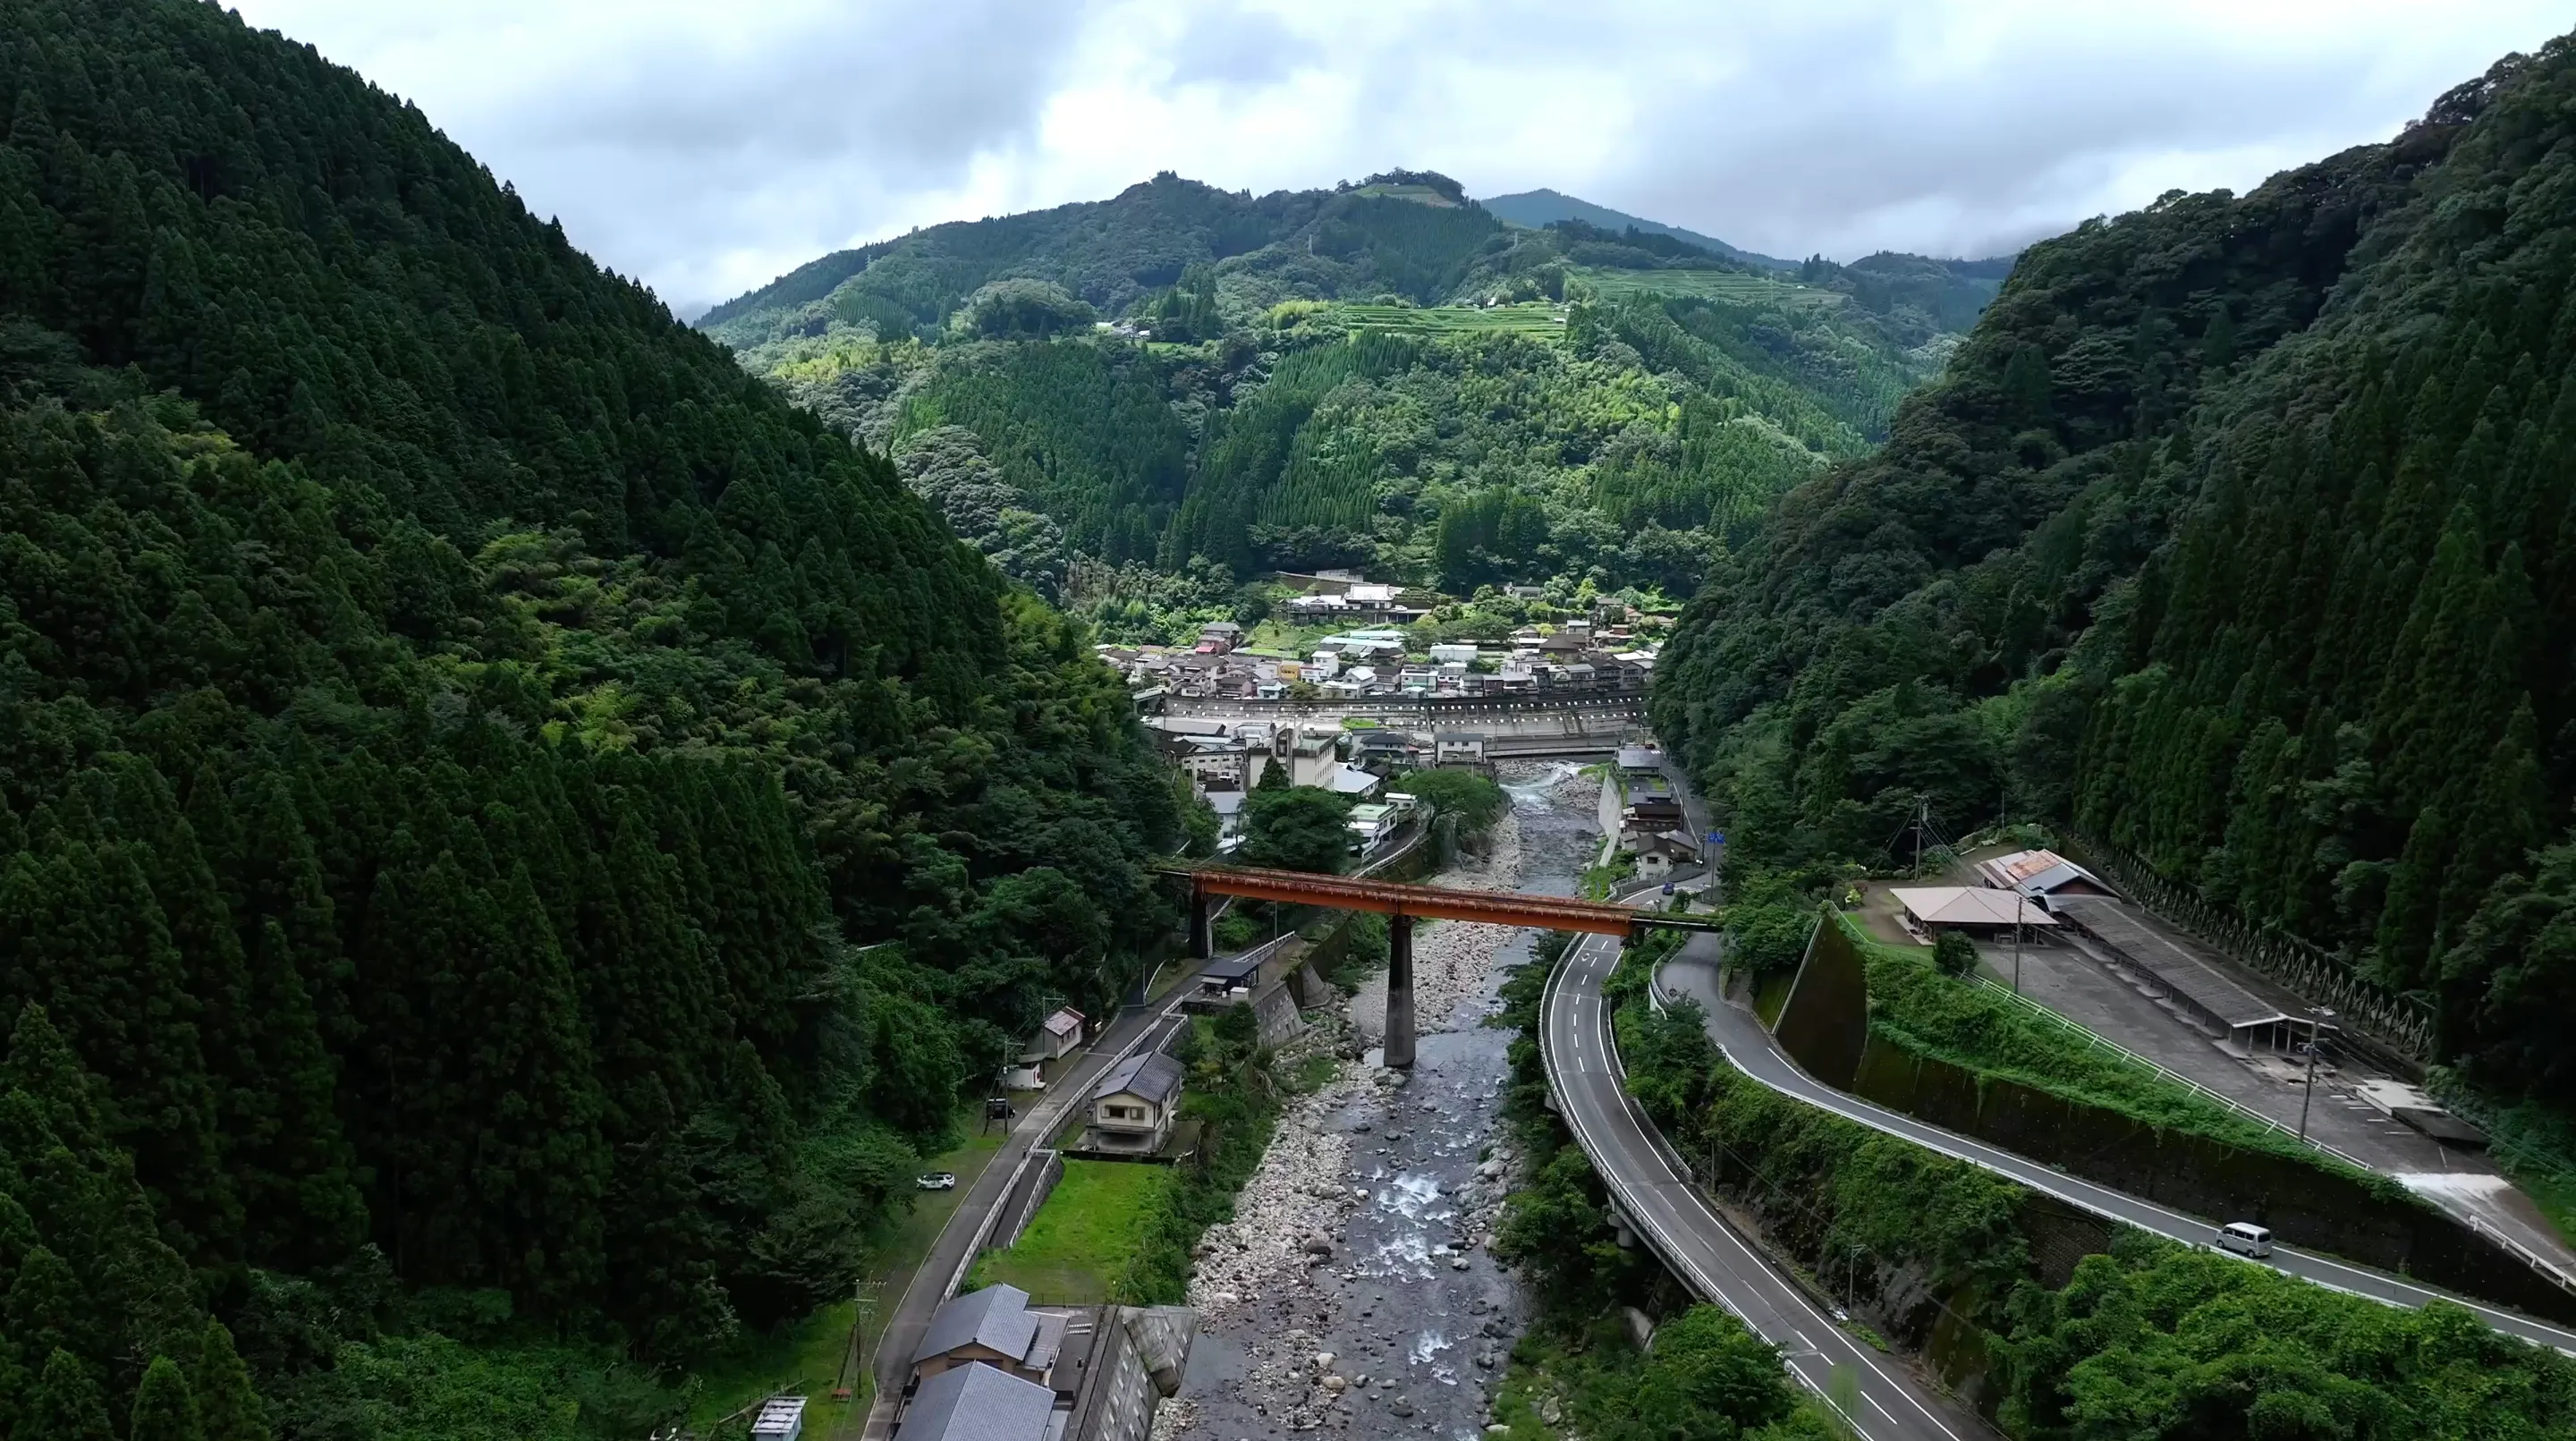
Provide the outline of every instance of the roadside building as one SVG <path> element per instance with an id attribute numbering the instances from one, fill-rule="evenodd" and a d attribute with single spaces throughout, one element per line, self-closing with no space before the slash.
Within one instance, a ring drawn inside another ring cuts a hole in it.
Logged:
<path id="1" fill-rule="evenodd" d="M 1485 733 L 1468 731 L 1445 731 L 1435 733 L 1435 764 L 1443 766 L 1472 766 L 1482 764 L 1488 756 Z"/>
<path id="2" fill-rule="evenodd" d="M 1431 645 L 1428 651 L 1429 659 L 1436 663 L 1473 663 L 1478 659 L 1479 649 L 1473 642 L 1444 642 Z"/>
<path id="3" fill-rule="evenodd" d="M 1034 1383 L 979 1362 L 946 1370 L 925 1380 L 904 1411 L 894 1433 L 900 1441 L 1049 1441 L 1056 1409 L 1056 1393 L 1046 1385 Z"/>
<path id="4" fill-rule="evenodd" d="M 1339 729 L 1318 728 L 1293 732 L 1289 741 L 1286 758 L 1290 768 L 1288 777 L 1292 785 L 1330 787 L 1335 773 L 1342 768 L 1338 747 Z"/>
<path id="5" fill-rule="evenodd" d="M 1091 1133 L 1085 1148 L 1102 1152 L 1149 1155 L 1160 1150 L 1168 1140 L 1178 1111 L 1185 1073 L 1178 1060 L 1159 1052 L 1147 1052 L 1128 1057 L 1103 1075 L 1092 1091 Z"/>
<path id="6" fill-rule="evenodd" d="M 1064 1318 L 1028 1310 L 1028 1293 L 1004 1283 L 950 1298 L 935 1313 L 912 1357 L 911 1375 L 925 1387 L 916 1394 L 916 1407 L 931 1378 L 978 1363 L 994 1369 L 1001 1374 L 1036 1384 L 1043 1392 L 1064 1339 Z"/>
<path id="7" fill-rule="evenodd" d="M 1390 727 L 1373 727 L 1351 732 L 1352 764 L 1382 777 L 1409 766 L 1421 753 L 1423 747 L 1411 733 Z"/>
<path id="8" fill-rule="evenodd" d="M 1050 1014 L 1019 1057 L 1022 1064 L 1034 1064 L 1063 1057 L 1080 1046 L 1086 1018 L 1083 1013 L 1065 1006 Z"/>
<path id="9" fill-rule="evenodd" d="M 1944 887 L 1896 888 L 1890 893 L 1900 907 L 1900 920 L 1908 931 L 1927 943 L 1945 931 L 1958 931 L 1980 939 L 2009 938 L 2017 925 L 2026 930 L 2053 930 L 2059 923 L 2047 910 L 2011 893 L 1988 887 Z"/>
<path id="10" fill-rule="evenodd" d="M 1354 838 L 1352 847 L 1355 854 L 1364 855 L 1392 835 L 1401 822 L 1401 813 L 1392 805 L 1380 803 L 1362 803 L 1353 807 L 1346 823 Z"/>
<path id="11" fill-rule="evenodd" d="M 1212 960 L 1203 967 L 1197 979 L 1197 995 L 1200 1000 L 1221 1001 L 1249 998 L 1251 986 L 1257 981 L 1261 963 L 1258 956 L 1246 954 Z"/>
<path id="12" fill-rule="evenodd" d="M 2051 914 L 2119 960 L 2128 980 L 2169 1003 L 2173 1011 L 2208 1034 L 2247 1051 L 2286 1052 L 2318 1033 L 2337 1029 L 2325 1016 L 2285 987 L 2244 971 L 2197 939 L 2119 898 L 2058 892 L 2050 901 Z M 2005 897 L 2016 893 L 1981 889 L 1980 894 Z"/>
<path id="13" fill-rule="evenodd" d="M 1660 831 L 1681 823 L 1684 818 L 1682 805 L 1669 782 L 1659 772 L 1652 776 L 1638 776 L 1624 780 L 1626 802 L 1622 819 L 1629 828 L 1650 832 Z"/>
<path id="14" fill-rule="evenodd" d="M 1344 764 L 1336 766 L 1325 779 L 1324 785 L 1340 795 L 1365 798 L 1375 793 L 1383 783 L 1381 777 L 1358 767 Z"/>
<path id="15" fill-rule="evenodd" d="M 1977 862 L 1975 869 L 1986 887 L 2018 892 L 2045 906 L 2056 896 L 2116 896 L 2116 892 L 2089 871 L 2043 848 L 2021 851 Z"/>

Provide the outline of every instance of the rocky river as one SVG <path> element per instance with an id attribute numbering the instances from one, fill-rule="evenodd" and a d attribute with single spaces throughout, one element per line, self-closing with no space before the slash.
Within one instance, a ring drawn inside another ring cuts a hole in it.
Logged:
<path id="1" fill-rule="evenodd" d="M 1487 1025 L 1505 969 L 1526 959 L 1533 936 L 1516 929 L 1441 921 L 1415 934 L 1419 1061 L 1409 1077 L 1376 1065 L 1376 1054 L 1342 1062 L 1333 1080 L 1290 1107 L 1261 1166 L 1238 1199 L 1235 1221 L 1207 1231 L 1189 1294 L 1203 1317 L 1180 1396 L 1164 1404 L 1154 1429 L 1160 1441 L 1242 1441 L 1312 1432 L 1476 1438 L 1487 1424 L 1490 1393 L 1525 1317 L 1517 1283 L 1492 1261 L 1486 1246 L 1513 1167 L 1497 1115 L 1510 1037 Z M 1514 804 L 1481 858 L 1469 857 L 1436 884 L 1569 895 L 1598 843 L 1596 785 L 1567 764 L 1506 766 L 1502 778 Z M 1328 1021 L 1372 1045 L 1382 1028 L 1383 976 L 1352 999 L 1348 1018 Z"/>

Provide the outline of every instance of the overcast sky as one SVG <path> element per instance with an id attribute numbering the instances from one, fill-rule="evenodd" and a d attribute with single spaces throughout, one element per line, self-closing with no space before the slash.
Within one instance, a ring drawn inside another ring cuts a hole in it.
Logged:
<path id="1" fill-rule="evenodd" d="M 1547 187 L 1771 254 L 1992 253 L 2177 188 L 2249 187 L 2280 168 L 2392 133 L 2437 95 L 2512 50 L 2535 48 L 2571 22 L 2564 0 L 2172 0 L 2125 5 L 2003 0 L 1036 0 L 234 0 L 251 23 L 280 29 L 409 99 L 605 263 L 649 282 L 684 316 L 825 252 L 922 225 L 1104 197 L 1161 169 L 1253 192 L 1320 186 L 1396 166 L 1443 170 L 1480 196 Z"/>

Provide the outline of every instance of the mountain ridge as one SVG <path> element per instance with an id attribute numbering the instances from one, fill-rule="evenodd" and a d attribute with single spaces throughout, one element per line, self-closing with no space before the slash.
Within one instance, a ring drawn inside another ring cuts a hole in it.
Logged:
<path id="1" fill-rule="evenodd" d="M 1720 239 L 1612 209 L 1545 187 L 1532 190 L 1482 198 L 1477 202 L 1509 224 L 1536 229 L 1557 221 L 1576 220 L 1613 232 L 1630 228 L 1674 238 L 1721 256 L 1780 271 L 1796 271 L 1800 262 L 1747 251 Z"/>

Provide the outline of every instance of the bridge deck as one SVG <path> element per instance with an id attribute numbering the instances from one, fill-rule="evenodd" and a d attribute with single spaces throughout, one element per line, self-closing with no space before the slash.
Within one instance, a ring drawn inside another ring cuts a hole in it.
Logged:
<path id="1" fill-rule="evenodd" d="M 1641 924 L 1715 930 L 1713 920 L 1649 912 L 1614 904 L 1523 894 L 1467 891 L 1290 871 L 1203 866 L 1165 868 L 1165 873 L 1186 877 L 1198 893 L 1321 906 L 1422 919 L 1446 919 L 1628 936 Z"/>

